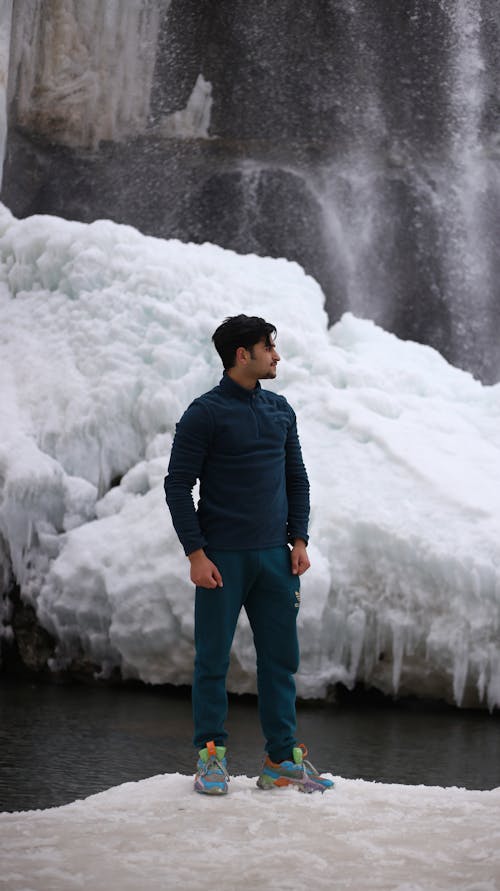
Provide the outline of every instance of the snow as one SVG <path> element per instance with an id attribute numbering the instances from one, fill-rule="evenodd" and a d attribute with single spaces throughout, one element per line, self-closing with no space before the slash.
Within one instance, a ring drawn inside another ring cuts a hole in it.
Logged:
<path id="1" fill-rule="evenodd" d="M 261 792 L 253 779 L 241 776 L 231 778 L 229 794 L 223 798 L 205 797 L 192 792 L 192 778 L 170 773 L 115 788 L 57 809 L 0 815 L 0 848 L 2 867 L 0 885 L 12 891 L 65 891 L 90 887 L 96 891 L 126 891 L 180 888 L 193 891 L 205 888 L 298 891 L 309 888 L 404 891 L 497 891 L 500 887 L 500 789 L 484 791 L 419 786 L 387 785 L 336 778 L 336 788 L 323 794 L 304 795 L 294 789 Z"/>
<path id="2" fill-rule="evenodd" d="M 500 556 L 500 385 L 485 387 L 428 347 L 401 341 L 366 320 L 347 314 L 329 330 L 320 287 L 295 263 L 144 236 L 132 228 L 101 221 L 87 225 L 45 216 L 16 220 L 3 208 L 0 214 L 0 430 L 0 558 L 5 586 L 13 577 L 43 623 L 59 640 L 54 669 L 83 653 L 105 676 L 117 665 L 124 675 L 153 683 L 190 683 L 192 670 L 193 594 L 187 565 L 165 507 L 162 483 L 175 424 L 190 400 L 218 382 L 222 368 L 209 338 L 225 316 L 243 311 L 263 315 L 277 325 L 281 361 L 275 386 L 295 407 L 312 492 L 311 569 L 304 577 L 299 621 L 302 657 L 297 689 L 302 696 L 323 697 L 338 680 L 350 687 L 360 679 L 386 692 L 412 693 L 492 708 L 500 705 Z M 249 626 L 243 616 L 235 640 L 228 688 L 241 692 L 255 690 L 255 659 Z M 8 609 L 4 607 L 4 635 L 10 635 Z"/>

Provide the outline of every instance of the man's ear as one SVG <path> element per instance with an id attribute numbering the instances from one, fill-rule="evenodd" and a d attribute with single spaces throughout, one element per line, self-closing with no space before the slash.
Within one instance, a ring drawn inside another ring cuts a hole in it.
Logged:
<path id="1" fill-rule="evenodd" d="M 238 347 L 235 354 L 236 360 L 238 364 L 246 364 L 248 360 L 248 351 L 243 347 Z"/>

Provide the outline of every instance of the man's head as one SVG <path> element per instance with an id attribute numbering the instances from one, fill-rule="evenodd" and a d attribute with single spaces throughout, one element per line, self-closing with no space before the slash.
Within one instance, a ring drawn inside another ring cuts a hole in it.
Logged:
<path id="1" fill-rule="evenodd" d="M 214 332 L 212 339 L 226 371 L 237 366 L 237 351 L 241 347 L 252 355 L 254 347 L 260 343 L 269 348 L 274 348 L 274 339 L 277 333 L 275 326 L 260 317 L 241 315 L 226 318 L 224 322 Z"/>

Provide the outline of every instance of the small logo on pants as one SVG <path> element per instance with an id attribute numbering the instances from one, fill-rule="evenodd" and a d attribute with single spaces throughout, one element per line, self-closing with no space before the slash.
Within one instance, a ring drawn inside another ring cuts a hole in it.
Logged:
<path id="1" fill-rule="evenodd" d="M 295 594 L 296 601 L 295 606 L 297 608 L 301 607 L 300 606 L 300 591 L 296 591 Z"/>

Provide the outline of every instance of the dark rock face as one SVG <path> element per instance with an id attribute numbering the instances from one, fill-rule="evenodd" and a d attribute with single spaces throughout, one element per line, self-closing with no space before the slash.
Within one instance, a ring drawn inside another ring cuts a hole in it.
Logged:
<path id="1" fill-rule="evenodd" d="M 77 648 L 71 658 L 61 659 L 57 640 L 40 624 L 34 607 L 23 599 L 17 586 L 13 584 L 5 595 L 3 606 L 8 618 L 9 634 L 0 634 L 0 675 L 30 680 L 35 679 L 57 684 L 77 682 L 87 684 L 110 685 L 127 683 L 131 685 L 139 682 L 123 680 L 119 666 L 104 674 L 100 666 L 93 663 Z"/>
<path id="2" fill-rule="evenodd" d="M 39 624 L 34 607 L 22 600 L 18 587 L 12 585 L 6 596 L 9 608 L 9 625 L 11 629 L 11 635 L 0 640 L 0 666 L 2 670 L 10 674 L 28 677 L 35 674 L 50 675 L 48 661 L 54 654 L 56 643 L 55 639 Z"/>
<path id="3" fill-rule="evenodd" d="M 22 114 L 15 96 L 22 82 L 12 47 L 10 125 L 2 199 L 18 216 L 42 212 L 85 221 L 103 217 L 131 224 L 149 234 L 198 242 L 211 241 L 236 250 L 297 260 L 322 283 L 331 322 L 347 309 L 374 320 L 396 334 L 434 345 L 449 359 L 490 383 L 500 378 L 500 360 L 496 334 L 500 325 L 500 258 L 495 246 L 500 225 L 500 150 L 498 140 L 500 80 L 500 8 L 495 0 L 422 4 L 419 0 L 389 4 L 360 0 L 317 0 L 306 5 L 287 0 L 252 2 L 236 0 L 142 0 L 143 17 L 158 15 L 151 81 L 144 84 L 144 121 L 130 131 L 116 123 L 116 138 L 103 138 L 90 150 L 73 135 L 64 139 L 64 117 L 58 121 L 56 144 L 41 115 Z M 212 85 L 209 129 L 165 130 L 164 121 L 187 106 L 200 73 Z M 124 99 L 114 82 L 110 58 L 107 89 Z M 126 49 L 131 61 L 144 49 L 131 43 Z M 45 2 L 45 17 L 56 15 L 54 4 Z M 14 16 L 27 14 L 20 3 Z"/>

